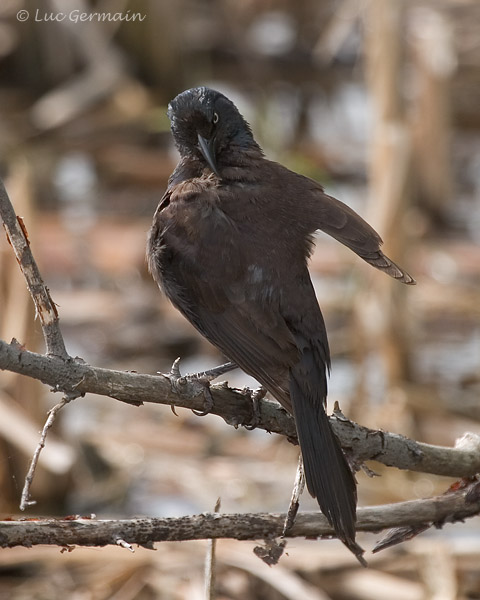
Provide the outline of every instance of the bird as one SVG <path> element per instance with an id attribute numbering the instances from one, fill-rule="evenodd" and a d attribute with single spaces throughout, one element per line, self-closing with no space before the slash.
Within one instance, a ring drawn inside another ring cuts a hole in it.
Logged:
<path id="1" fill-rule="evenodd" d="M 167 105 L 173 139 L 180 157 L 154 215 L 147 243 L 147 263 L 154 280 L 172 303 L 200 333 L 240 368 L 260 383 L 294 419 L 305 472 L 306 485 L 338 537 L 362 562 L 363 549 L 355 542 L 357 493 L 355 477 L 328 419 L 326 411 L 327 377 L 330 372 L 330 353 L 325 324 L 308 271 L 308 261 L 313 249 L 315 231 L 321 230 L 349 248 L 369 264 L 405 284 L 415 284 L 414 278 L 381 251 L 382 239 L 370 225 L 347 205 L 327 194 L 319 183 L 266 158 L 250 127 L 233 102 L 220 92 L 206 87 L 195 87 L 179 94 Z"/>

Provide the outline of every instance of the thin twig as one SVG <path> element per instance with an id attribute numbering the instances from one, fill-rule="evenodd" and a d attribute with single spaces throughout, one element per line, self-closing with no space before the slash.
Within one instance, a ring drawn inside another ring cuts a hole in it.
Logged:
<path id="1" fill-rule="evenodd" d="M 300 451 L 297 467 L 295 480 L 291 498 L 285 521 L 282 535 L 285 537 L 288 533 L 289 529 L 293 526 L 299 507 L 300 497 L 303 492 L 305 485 L 305 479 L 303 459 L 301 452 Z"/>
<path id="2" fill-rule="evenodd" d="M 214 600 L 215 596 L 216 554 L 216 539 L 208 539 L 208 547 L 205 565 L 205 600 Z M 222 499 L 218 498 L 214 508 L 214 514 L 219 513 Z"/>
<path id="3" fill-rule="evenodd" d="M 61 357 L 67 360 L 68 356 L 60 329 L 57 310 L 48 290 L 40 274 L 38 267 L 31 251 L 27 231 L 21 217 L 17 217 L 2 181 L 0 179 L 0 216 L 3 220 L 7 238 L 13 249 L 21 270 L 24 276 L 30 293 L 35 305 L 36 313 L 40 320 L 48 355 Z"/>
<path id="4" fill-rule="evenodd" d="M 36 501 L 31 499 L 30 490 L 33 480 L 35 472 L 41 452 L 45 446 L 45 443 L 48 431 L 52 426 L 58 413 L 72 398 L 65 397 L 48 412 L 48 416 L 42 430 L 40 438 L 32 458 L 25 480 L 24 486 L 22 491 L 21 500 L 19 508 L 23 511 L 29 506 L 36 504 Z"/>

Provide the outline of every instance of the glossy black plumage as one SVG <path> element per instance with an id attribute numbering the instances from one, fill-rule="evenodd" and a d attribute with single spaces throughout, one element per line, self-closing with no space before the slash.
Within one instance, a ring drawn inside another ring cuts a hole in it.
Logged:
<path id="1" fill-rule="evenodd" d="M 196 88 L 182 93 L 171 102 L 169 109 L 173 136 L 181 157 L 155 215 L 149 236 L 147 252 L 149 267 L 156 281 L 173 303 L 199 331 L 228 357 L 256 379 L 294 416 L 304 462 L 308 490 L 314 496 L 341 540 L 359 557 L 362 552 L 355 540 L 356 487 L 354 477 L 326 416 L 327 376 L 330 360 L 326 330 L 306 265 L 312 248 L 312 235 L 318 228 L 334 237 L 376 268 L 405 283 L 415 283 L 410 276 L 382 253 L 380 236 L 358 215 L 343 203 L 327 195 L 318 183 L 265 158 L 248 125 L 233 104 L 223 95 L 207 88 Z"/>

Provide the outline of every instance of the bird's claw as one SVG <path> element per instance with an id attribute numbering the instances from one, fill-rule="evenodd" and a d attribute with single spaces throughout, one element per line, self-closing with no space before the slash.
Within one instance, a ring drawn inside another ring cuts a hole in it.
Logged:
<path id="1" fill-rule="evenodd" d="M 180 357 L 177 357 L 172 364 L 172 365 L 169 372 L 169 376 L 175 380 L 182 378 L 179 366 L 180 361 Z"/>
<path id="2" fill-rule="evenodd" d="M 191 396 L 197 396 L 202 394 L 204 398 L 204 405 L 203 410 L 199 410 L 191 409 L 196 416 L 204 416 L 210 413 L 214 405 L 213 398 L 210 389 L 210 381 L 225 373 L 237 368 L 235 363 L 229 362 L 209 370 L 200 373 L 190 374 L 182 376 L 179 365 L 181 358 L 177 358 L 173 363 L 168 376 L 170 380 L 172 387 L 177 393 L 184 394 L 188 385 Z"/>
<path id="3" fill-rule="evenodd" d="M 266 396 L 267 391 L 262 385 L 252 393 L 248 388 L 245 388 L 244 393 L 249 396 L 252 401 L 252 417 L 250 423 L 244 425 L 245 429 L 250 431 L 256 428 L 260 421 L 260 401 Z"/>
<path id="4" fill-rule="evenodd" d="M 209 414 L 213 408 L 214 404 L 213 398 L 210 389 L 210 385 L 208 380 L 202 380 L 198 379 L 195 381 L 203 386 L 204 405 L 203 410 L 199 411 L 195 409 L 192 409 L 193 414 L 200 417 L 205 416 Z"/>

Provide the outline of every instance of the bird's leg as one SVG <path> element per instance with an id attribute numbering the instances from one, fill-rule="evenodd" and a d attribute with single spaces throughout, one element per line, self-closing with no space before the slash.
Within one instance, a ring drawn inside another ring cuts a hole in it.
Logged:
<path id="1" fill-rule="evenodd" d="M 173 363 L 168 376 L 175 391 L 179 393 L 185 393 L 185 386 L 190 384 L 194 397 L 201 393 L 204 397 L 204 407 L 202 411 L 191 410 L 196 416 L 205 416 L 213 409 L 213 399 L 210 390 L 210 382 L 221 375 L 237 368 L 236 364 L 232 362 L 226 363 L 212 369 L 203 372 L 182 376 L 179 367 L 180 358 L 177 358 Z"/>
<path id="2" fill-rule="evenodd" d="M 305 486 L 305 475 L 302 455 L 300 451 L 299 457 L 293 491 L 283 528 L 282 537 L 285 537 L 293 525 L 299 508 L 299 500 Z"/>
<path id="3" fill-rule="evenodd" d="M 266 388 L 261 386 L 252 393 L 249 388 L 245 388 L 244 392 L 248 393 L 248 394 L 252 401 L 252 417 L 250 423 L 244 425 L 245 429 L 250 430 L 255 429 L 260 421 L 260 402 L 265 396 L 267 392 Z"/>
<path id="4" fill-rule="evenodd" d="M 234 362 L 228 362 L 203 372 L 192 374 L 187 375 L 188 378 L 204 380 L 211 381 L 222 375 L 238 368 Z"/>

